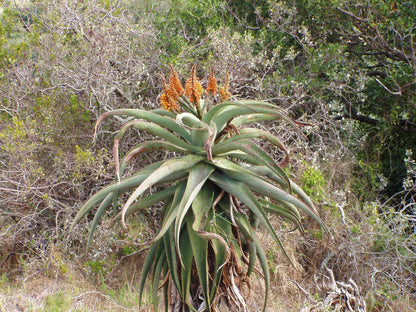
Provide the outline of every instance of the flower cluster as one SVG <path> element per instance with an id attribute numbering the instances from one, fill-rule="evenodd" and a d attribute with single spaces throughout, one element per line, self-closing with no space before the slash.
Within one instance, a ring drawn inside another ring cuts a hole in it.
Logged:
<path id="1" fill-rule="evenodd" d="M 161 106 L 166 110 L 179 111 L 180 107 L 179 103 L 182 96 L 184 96 L 188 102 L 194 105 L 199 111 L 201 98 L 204 92 L 200 81 L 196 74 L 196 67 L 195 63 L 192 67 L 190 76 L 186 81 L 184 89 L 179 78 L 178 72 L 174 70 L 173 66 L 170 64 L 170 70 L 169 85 L 161 75 L 163 87 L 163 91 L 159 99 Z M 207 87 L 205 91 L 205 94 L 215 96 L 217 93 L 220 97 L 221 101 L 223 101 L 230 97 L 231 93 L 229 91 L 229 75 L 227 70 L 225 77 L 224 85 L 218 89 L 217 84 L 217 80 L 212 69 L 208 79 Z"/>
<path id="2" fill-rule="evenodd" d="M 187 96 L 190 102 L 195 104 L 199 103 L 200 100 L 203 92 L 202 86 L 200 82 L 198 77 L 196 75 L 196 65 L 194 64 L 191 71 L 191 75 L 187 80 L 185 86 L 185 96 Z"/>
<path id="3" fill-rule="evenodd" d="M 227 70 L 225 78 L 224 86 L 222 86 L 219 90 L 219 94 L 221 97 L 221 101 L 224 101 L 229 98 L 231 94 L 230 95 L 229 88 L 229 74 Z"/>

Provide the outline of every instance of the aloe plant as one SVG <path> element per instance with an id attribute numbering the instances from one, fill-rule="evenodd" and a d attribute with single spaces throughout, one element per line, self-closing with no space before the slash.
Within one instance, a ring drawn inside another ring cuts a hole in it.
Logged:
<path id="1" fill-rule="evenodd" d="M 291 120 L 284 110 L 270 103 L 259 101 L 230 99 L 228 72 L 223 85 L 219 89 L 213 72 L 209 75 L 207 89 L 203 90 L 194 65 L 190 77 L 183 88 L 177 73 L 171 66 L 171 73 L 168 83 L 162 77 L 163 91 L 159 100 L 164 110 L 119 109 L 104 113 L 97 121 L 95 131 L 105 118 L 118 115 L 129 116 L 131 120 L 124 124 L 114 139 L 114 160 L 116 168 L 117 180 L 99 191 L 84 204 L 74 219 L 74 225 L 97 207 L 90 229 L 89 242 L 106 209 L 113 205 L 123 227 L 127 227 L 126 220 L 136 210 L 151 209 L 157 202 L 165 204 L 160 212 L 160 227 L 150 246 L 142 268 L 139 294 L 141 299 L 146 281 L 150 279 L 154 309 L 159 309 L 158 290 L 163 288 L 165 308 L 174 311 L 215 311 L 220 298 L 223 297 L 230 310 L 247 310 L 239 287 L 253 273 L 257 259 L 263 272 L 265 287 L 264 310 L 267 303 L 270 282 L 268 264 L 262 244 L 257 235 L 259 225 L 271 235 L 279 247 L 284 251 L 278 235 L 270 222 L 270 215 L 275 214 L 294 224 L 299 231 L 303 231 L 301 213 L 313 218 L 324 227 L 310 199 L 287 175 L 282 168 L 287 162 L 290 153 L 277 137 L 266 131 L 249 125 L 263 121 L 279 119 L 297 128 L 297 123 Z M 166 151 L 175 156 L 149 165 L 128 176 L 124 175 L 125 168 L 131 160 L 141 154 L 155 151 Z M 131 128 L 149 133 L 156 138 L 141 143 L 127 151 L 121 161 L 119 157 L 119 143 L 125 132 Z M 279 164 L 254 142 L 266 141 L 282 152 L 284 157 Z M 122 207 L 117 207 L 120 197 L 127 192 L 129 196 Z"/>

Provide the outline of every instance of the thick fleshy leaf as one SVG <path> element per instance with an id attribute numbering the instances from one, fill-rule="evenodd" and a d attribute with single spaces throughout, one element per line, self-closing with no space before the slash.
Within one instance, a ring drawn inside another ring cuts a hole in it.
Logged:
<path id="1" fill-rule="evenodd" d="M 267 114 L 254 113 L 254 114 L 245 115 L 243 116 L 237 117 L 233 119 L 232 124 L 239 128 L 243 125 L 247 125 L 248 124 L 271 120 L 276 120 L 276 116 L 271 115 Z"/>
<path id="2" fill-rule="evenodd" d="M 212 155 L 221 156 L 229 156 L 237 158 L 245 161 L 253 165 L 258 165 L 267 167 L 274 172 L 276 176 L 280 177 L 279 185 L 290 191 L 291 183 L 288 177 L 285 173 L 275 162 L 270 156 L 255 144 L 248 140 L 243 140 L 238 142 L 231 142 L 231 143 L 222 145 L 221 148 L 216 149 L 216 148 L 213 149 L 215 153 Z M 243 153 L 236 152 L 236 150 L 243 152 Z"/>
<path id="3" fill-rule="evenodd" d="M 259 175 L 264 176 L 265 176 L 279 184 L 281 184 L 280 181 L 281 181 L 281 177 L 276 175 L 270 168 L 263 166 L 247 166 L 246 169 L 254 172 Z M 310 198 L 297 184 L 292 181 L 290 183 L 292 192 L 298 195 L 308 206 L 313 207 L 314 205 Z"/>
<path id="4" fill-rule="evenodd" d="M 264 277 L 265 285 L 266 286 L 265 293 L 264 304 L 263 311 L 266 311 L 267 304 L 270 287 L 270 276 L 268 264 L 268 261 L 265 253 L 264 250 L 260 244 L 260 243 L 257 239 L 253 241 L 256 246 L 256 254 L 258 258 L 261 265 Z"/>
<path id="5" fill-rule="evenodd" d="M 188 231 L 185 229 L 182 233 L 180 239 L 180 248 L 179 252 L 183 263 L 183 267 L 181 269 L 181 278 L 184 302 L 190 307 L 189 294 L 190 296 L 190 285 L 192 269 L 192 263 L 194 256 L 192 251 L 191 244 L 189 237 Z"/>
<path id="6" fill-rule="evenodd" d="M 205 184 L 205 187 L 201 189 L 195 197 L 192 203 L 192 209 L 194 216 L 193 224 L 192 225 L 194 230 L 199 231 L 204 230 L 207 225 L 206 223 L 211 218 L 208 218 L 209 212 L 212 208 L 214 197 L 214 188 L 210 187 Z"/>
<path id="7" fill-rule="evenodd" d="M 162 271 L 163 268 L 166 262 L 166 259 L 164 255 L 163 255 L 154 263 L 153 268 L 154 266 L 153 275 L 152 296 L 154 311 L 158 311 L 158 302 L 159 304 L 158 295 L 158 290 L 160 283 L 160 278 Z"/>
<path id="8" fill-rule="evenodd" d="M 167 200 L 172 197 L 173 197 L 173 195 L 177 190 L 177 189 L 180 184 L 179 183 L 172 186 L 162 190 L 155 193 L 150 194 L 133 204 L 131 206 L 126 215 L 127 216 L 137 210 L 142 210 L 152 206 L 158 203 L 163 202 Z M 116 217 L 116 218 L 120 218 L 121 216 L 121 211 Z"/>
<path id="9" fill-rule="evenodd" d="M 169 271 L 171 275 L 171 277 L 181 297 L 185 297 L 183 295 L 182 286 L 179 277 L 178 271 L 179 265 L 177 259 L 177 255 L 175 247 L 174 234 L 174 229 L 172 225 L 163 237 L 164 249 L 164 251 L 166 254 Z"/>
<path id="10" fill-rule="evenodd" d="M 151 141 L 147 141 L 140 144 L 131 149 L 125 156 L 123 160 L 120 163 L 120 175 L 122 175 L 126 165 L 135 157 L 143 153 L 147 153 L 157 151 L 166 151 L 184 153 L 188 151 L 182 148 L 181 148 L 174 144 L 167 141 L 159 140 L 155 140 Z"/>
<path id="11" fill-rule="evenodd" d="M 182 158 L 173 159 L 165 162 L 156 170 L 145 179 L 133 193 L 129 198 L 123 207 L 121 217 L 122 226 L 126 227 L 125 222 L 125 216 L 127 211 L 133 202 L 144 193 L 147 189 L 153 185 L 158 183 L 167 177 L 177 172 L 182 172 L 186 171 L 193 166 L 198 163 L 205 159 L 201 156 L 189 155 Z"/>
<path id="12" fill-rule="evenodd" d="M 245 135 L 250 136 L 248 135 L 253 135 L 261 138 L 268 141 L 280 149 L 287 154 L 288 154 L 288 150 L 287 149 L 284 145 L 277 137 L 266 131 L 261 129 L 251 128 L 244 128 L 240 130 L 240 135 L 244 136 Z"/>
<path id="13" fill-rule="evenodd" d="M 161 161 L 150 165 L 141 169 L 135 174 L 127 178 L 123 179 L 119 182 L 115 182 L 104 188 L 99 191 L 90 198 L 80 209 L 75 217 L 73 222 L 71 226 L 71 231 L 74 226 L 78 222 L 97 205 L 104 200 L 109 193 L 118 192 L 124 192 L 139 185 L 153 172 L 161 166 L 165 162 Z"/>
<path id="14" fill-rule="evenodd" d="M 100 221 L 106 210 L 111 204 L 113 200 L 113 193 L 109 193 L 101 203 L 95 214 L 93 221 L 90 227 L 90 230 L 87 243 L 87 249 L 88 249 L 92 239 L 94 233 L 97 226 Z"/>
<path id="15" fill-rule="evenodd" d="M 239 100 L 241 101 L 228 102 L 224 102 L 219 104 L 215 106 L 204 116 L 203 121 L 207 122 L 214 121 L 216 124 L 219 131 L 223 129 L 223 128 L 229 121 L 238 116 L 250 115 L 255 114 L 263 114 L 273 116 L 277 119 L 282 119 L 296 127 L 296 124 L 289 118 L 284 110 L 272 104 L 264 102 L 258 101 L 247 101 Z"/>
<path id="16" fill-rule="evenodd" d="M 180 232 L 182 227 L 182 223 L 192 203 L 199 192 L 204 185 L 207 180 L 214 170 L 213 166 L 203 163 L 199 163 L 190 170 L 186 188 L 182 199 L 179 205 L 177 216 L 175 222 L 175 240 L 179 251 L 179 242 Z"/>
<path id="17" fill-rule="evenodd" d="M 153 243 L 150 247 L 146 255 L 143 265 L 141 269 L 141 273 L 139 285 L 139 303 L 141 304 L 145 283 L 148 276 L 153 265 L 158 261 L 161 256 L 163 252 L 164 246 L 163 242 L 156 242 L 158 243 Z"/>
<path id="18" fill-rule="evenodd" d="M 228 100 L 220 103 L 211 108 L 204 116 L 203 121 L 209 122 L 222 112 L 232 109 L 239 108 L 242 106 L 255 108 L 262 107 L 271 109 L 275 110 L 286 117 L 287 112 L 277 106 L 273 104 L 261 101 L 246 100 L 242 100 L 232 101 Z M 250 113 L 259 113 L 254 111 L 253 111 Z"/>
<path id="19" fill-rule="evenodd" d="M 280 189 L 261 178 L 255 175 L 246 174 L 251 171 L 248 170 L 243 173 L 241 168 L 236 168 L 236 165 L 229 161 L 219 158 L 221 159 L 214 160 L 214 164 L 219 167 L 229 175 L 235 179 L 244 183 L 257 193 L 263 195 L 261 196 L 269 197 L 283 204 L 289 203 L 300 209 L 313 218 L 324 228 L 325 228 L 324 224 L 317 214 L 313 206 L 309 207 L 302 201 L 290 194 Z"/>
<path id="20" fill-rule="evenodd" d="M 213 271 L 212 281 L 210 293 L 210 302 L 213 302 L 215 298 L 218 291 L 222 276 L 224 264 L 226 264 L 229 257 L 229 248 L 217 239 L 213 239 L 211 242 L 212 249 L 214 253 L 215 259 L 215 263 Z M 231 222 L 222 215 L 218 214 L 215 214 L 214 220 L 213 224 L 209 228 L 209 232 L 216 232 L 224 238 L 224 240 L 228 242 L 232 234 Z"/>
<path id="21" fill-rule="evenodd" d="M 188 231 L 191 244 L 192 251 L 194 255 L 195 263 L 197 269 L 199 281 L 202 288 L 203 295 L 206 301 L 207 311 L 211 311 L 211 305 L 209 293 L 209 285 L 208 260 L 207 262 L 208 254 L 208 240 L 202 238 L 196 234 L 192 227 L 192 217 L 189 213 L 186 224 Z"/>
<path id="22" fill-rule="evenodd" d="M 251 242 L 248 242 L 248 251 L 249 257 L 248 259 L 249 261 L 246 275 L 249 277 L 253 273 L 257 256 L 257 250 L 256 245 L 253 241 L 249 241 Z"/>
<path id="23" fill-rule="evenodd" d="M 204 147 L 206 149 L 207 142 L 212 142 L 216 135 L 216 126 L 212 127 L 212 123 L 210 126 L 193 115 L 188 113 L 182 113 L 177 116 L 177 122 L 188 129 L 191 134 L 191 142 L 196 146 Z M 210 152 L 206 154 L 210 155 Z"/>
<path id="24" fill-rule="evenodd" d="M 254 246 L 251 247 L 255 250 L 255 254 L 259 260 L 262 268 L 264 277 L 265 285 L 265 294 L 263 311 L 267 310 L 266 309 L 268 297 L 270 286 L 270 278 L 267 258 L 263 248 L 262 247 L 255 232 L 252 228 L 248 219 L 246 215 L 241 214 L 237 213 L 236 216 L 236 221 L 239 227 L 242 231 L 246 237 L 248 237 Z M 252 263 L 253 259 L 250 259 L 250 263 Z M 285 252 L 286 257 L 290 260 Z M 281 250 L 284 252 L 284 249 Z"/>
<path id="25" fill-rule="evenodd" d="M 215 171 L 210 177 L 211 182 L 212 181 L 224 190 L 235 197 L 246 205 L 253 213 L 259 220 L 272 236 L 290 262 L 291 262 L 282 245 L 280 240 L 277 235 L 268 218 L 263 208 L 256 199 L 249 188 L 243 183 L 228 176 L 227 174 L 223 173 L 222 174 Z"/>
<path id="26" fill-rule="evenodd" d="M 290 204 L 286 204 L 285 206 L 280 206 L 262 198 L 258 198 L 259 203 L 263 206 L 264 210 L 268 213 L 271 213 L 282 217 L 287 219 L 293 223 L 296 227 L 298 229 L 299 229 L 302 233 L 303 229 L 301 222 L 301 218 L 300 216 L 297 208 Z"/>
<path id="27" fill-rule="evenodd" d="M 128 129 L 132 127 L 138 130 L 145 131 L 163 139 L 179 147 L 194 153 L 202 150 L 193 144 L 188 143 L 181 138 L 178 137 L 169 131 L 165 128 L 154 123 L 145 121 L 137 120 L 132 120 L 123 126 L 115 137 L 114 141 L 120 140 L 121 138 Z"/>
<path id="28" fill-rule="evenodd" d="M 96 123 L 95 128 L 95 133 L 97 133 L 97 129 L 100 123 L 106 118 L 110 116 L 118 115 L 122 116 L 124 115 L 132 117 L 149 121 L 166 128 L 179 135 L 184 139 L 189 142 L 190 138 L 190 134 L 183 128 L 179 126 L 176 122 L 174 118 L 175 115 L 169 112 L 163 110 L 157 111 L 146 111 L 138 109 L 117 109 L 103 114 L 99 117 Z"/>
<path id="29" fill-rule="evenodd" d="M 168 205 L 165 205 L 165 209 L 163 213 L 162 225 L 158 233 L 154 239 L 154 241 L 156 241 L 162 238 L 163 236 L 173 224 L 177 216 L 178 208 L 179 210 L 179 205 L 184 195 L 185 190 L 186 186 L 186 182 L 182 181 L 177 184 L 177 188 L 174 195 L 172 202 Z"/>

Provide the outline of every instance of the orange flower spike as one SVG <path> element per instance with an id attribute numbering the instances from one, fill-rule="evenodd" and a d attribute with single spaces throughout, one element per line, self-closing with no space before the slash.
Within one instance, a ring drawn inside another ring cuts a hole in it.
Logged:
<path id="1" fill-rule="evenodd" d="M 160 104 L 164 109 L 168 111 L 172 110 L 175 111 L 179 111 L 178 96 L 175 90 L 172 89 L 166 82 L 163 76 L 160 75 L 162 81 L 163 89 L 163 93 L 160 95 L 159 100 Z"/>
<path id="2" fill-rule="evenodd" d="M 196 75 L 196 65 L 194 64 L 191 71 L 191 75 L 187 80 L 185 86 L 185 94 L 188 98 L 190 102 L 196 104 L 200 101 L 203 91 L 201 83 L 200 84 L 199 79 Z"/>
<path id="3" fill-rule="evenodd" d="M 213 96 L 217 91 L 217 79 L 215 78 L 213 69 L 211 69 L 211 72 L 208 78 L 208 82 L 207 86 L 206 91 L 207 94 L 211 93 Z"/>
<path id="4" fill-rule="evenodd" d="M 170 69 L 171 69 L 169 81 L 169 84 L 174 91 L 178 94 L 178 96 L 182 95 L 184 93 L 184 89 L 180 81 L 179 77 L 178 72 L 174 70 L 173 66 L 170 63 Z"/>
<path id="5" fill-rule="evenodd" d="M 221 97 L 221 100 L 224 101 L 230 97 L 231 93 L 229 91 L 229 74 L 228 69 L 226 72 L 224 86 L 223 86 L 219 89 L 219 93 Z"/>

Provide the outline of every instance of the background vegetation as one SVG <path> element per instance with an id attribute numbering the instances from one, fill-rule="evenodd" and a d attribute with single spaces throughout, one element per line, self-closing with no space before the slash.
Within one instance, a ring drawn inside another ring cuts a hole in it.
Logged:
<path id="1" fill-rule="evenodd" d="M 171 63 L 186 77 L 192 64 L 220 73 L 229 69 L 232 93 L 244 99 L 265 99 L 287 109 L 295 120 L 311 124 L 299 135 L 273 122 L 262 125 L 279 137 L 292 150 L 291 167 L 294 180 L 303 186 L 318 206 L 332 234 L 324 238 L 311 222 L 304 237 L 289 233 L 283 242 L 296 267 L 290 266 L 267 236 L 263 238 L 272 270 L 272 311 L 297 311 L 322 303 L 331 291 L 327 278 L 346 283 L 351 278 L 358 286 L 369 311 L 414 311 L 416 285 L 415 189 L 416 99 L 416 9 L 413 1 L 374 0 L 278 1 L 190 0 L 152 1 L 140 0 L 110 1 L 100 0 L 66 1 L 40 0 L 21 2 L 1 1 L 0 49 L 0 310 L 57 311 L 77 310 L 86 311 L 98 303 L 100 311 L 123 311 L 125 307 L 139 310 L 136 293 L 140 263 L 155 229 L 153 213 L 139 215 L 128 233 L 108 222 L 98 229 L 89 251 L 85 252 L 88 225 L 92 220 L 87 218 L 74 232 L 68 232 L 69 226 L 80 205 L 98 189 L 114 179 L 110 139 L 123 120 L 105 123 L 96 144 L 92 142 L 93 124 L 99 114 L 118 107 L 152 109 L 158 106 L 157 97 L 161 90 L 158 74 L 167 74 Z M 289 231 L 276 217 L 272 223 L 279 231 Z M 261 284 L 253 281 L 251 292 L 262 294 Z M 150 163 L 153 159 L 141 159 L 139 165 Z M 206 80 L 208 70 L 197 74 Z M 253 311 L 262 303 L 251 302 Z"/>

